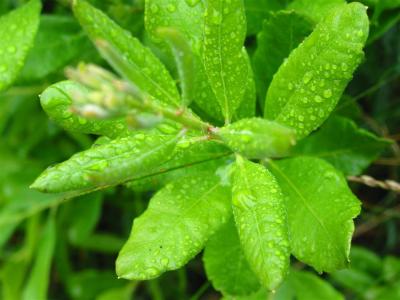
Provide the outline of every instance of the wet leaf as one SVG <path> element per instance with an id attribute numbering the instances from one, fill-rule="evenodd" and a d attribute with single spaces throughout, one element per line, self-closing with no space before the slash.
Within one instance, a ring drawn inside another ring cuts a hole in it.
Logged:
<path id="1" fill-rule="evenodd" d="M 91 119 L 87 119 L 74 114 L 71 110 L 71 106 L 73 102 L 73 96 L 78 93 L 81 95 L 89 94 L 87 88 L 80 84 L 72 81 L 63 81 L 50 86 L 46 89 L 41 96 L 41 104 L 43 109 L 52 120 L 68 131 L 76 132 L 80 132 L 88 134 L 104 135 L 113 138 L 125 135 L 130 135 L 131 131 L 128 129 L 126 120 L 122 119 L 111 120 Z"/>
<path id="2" fill-rule="evenodd" d="M 104 41 L 112 47 L 124 63 L 123 68 L 116 68 L 125 77 L 132 82 L 142 90 L 161 102 L 177 106 L 180 102 L 180 98 L 175 83 L 165 67 L 151 51 L 142 45 L 140 41 L 134 37 L 127 31 L 123 29 L 110 19 L 101 11 L 95 8 L 88 3 L 82 0 L 76 0 L 73 6 L 74 13 L 80 23 L 91 39 L 95 42 L 99 40 Z M 115 61 L 109 60 L 110 65 L 115 66 Z M 105 59 L 111 58 L 105 54 Z"/>
<path id="3" fill-rule="evenodd" d="M 362 4 L 354 2 L 346 5 L 342 5 L 329 14 L 315 29 L 311 35 L 295 49 L 281 66 L 272 81 L 267 94 L 264 113 L 265 117 L 294 128 L 299 139 L 306 136 L 320 125 L 330 114 L 339 100 L 354 71 L 361 62 L 363 55 L 362 49 L 366 41 L 368 34 L 369 23 L 365 8 Z"/>
<path id="4" fill-rule="evenodd" d="M 0 91 L 9 87 L 15 80 L 23 67 L 29 51 L 32 48 L 39 24 L 39 17 L 41 9 L 41 2 L 38 0 L 31 0 L 31 1 L 17 9 L 5 15 L 0 17 L 0 38 L 1 42 L 0 47 Z"/>
<path id="5" fill-rule="evenodd" d="M 254 158 L 280 157 L 285 156 L 288 152 L 290 148 L 295 142 L 294 131 L 275 122 L 259 118 L 250 118 L 248 119 L 243 119 L 232 124 L 224 127 L 217 131 L 216 135 L 220 136 L 223 141 L 234 151 L 238 152 L 249 158 L 256 159 Z"/>
<path id="6" fill-rule="evenodd" d="M 210 84 L 220 106 L 226 123 L 230 122 L 235 111 L 241 104 L 246 87 L 245 83 L 248 81 L 248 67 L 246 55 L 243 51 L 243 46 L 246 33 L 246 23 L 243 2 L 240 0 L 208 0 L 205 14 L 204 25 L 203 58 L 206 73 Z"/>
<path id="7" fill-rule="evenodd" d="M 116 263 L 118 276 L 127 279 L 134 279 L 141 280 L 154 278 L 169 270 L 176 270 L 184 265 L 204 248 L 207 239 L 231 216 L 230 203 L 230 192 L 228 187 L 221 185 L 220 178 L 212 173 L 205 172 L 192 177 L 187 177 L 169 184 L 162 189 L 152 198 L 146 211 L 139 217 L 134 220 L 131 235 L 119 255 Z"/>
<path id="8" fill-rule="evenodd" d="M 390 145 L 390 141 L 378 137 L 371 133 L 363 129 L 357 127 L 355 123 L 348 119 L 336 116 L 330 118 L 321 128 L 319 131 L 305 139 L 293 148 L 293 154 L 298 155 L 308 155 L 321 158 L 326 160 L 346 175 L 360 175 L 368 165 L 374 161 L 384 149 Z"/>
<path id="9" fill-rule="evenodd" d="M 311 1 L 305 0 L 295 0 L 288 5 L 288 9 L 294 10 L 295 11 L 308 17 L 316 23 L 322 21 L 327 14 L 334 9 L 347 2 L 344 0 L 315 0 Z"/>
<path id="10" fill-rule="evenodd" d="M 130 137 L 118 138 L 107 143 L 73 155 L 69 160 L 49 168 L 42 173 L 30 187 L 45 192 L 53 193 L 73 191 L 83 191 L 108 187 L 126 182 L 142 176 L 146 174 L 163 162 L 167 161 L 172 153 L 177 141 L 177 137 L 173 135 L 147 134 L 139 133 Z"/>
<path id="11" fill-rule="evenodd" d="M 333 167 L 323 160 L 311 157 L 298 157 L 269 163 L 269 168 L 276 177 L 286 199 L 291 251 L 294 256 L 301 261 L 313 267 L 319 272 L 331 272 L 346 267 L 348 263 L 351 240 L 354 229 L 353 219 L 360 213 L 360 203 L 350 190 L 344 177 Z"/>
<path id="12" fill-rule="evenodd" d="M 166 40 L 170 47 L 174 55 L 176 65 L 178 70 L 181 89 L 182 106 L 185 107 L 191 103 L 193 99 L 194 78 L 195 74 L 194 65 L 194 56 L 190 46 L 181 32 L 173 28 L 165 27 L 163 28 L 158 28 L 157 32 L 159 36 Z"/>
<path id="13" fill-rule="evenodd" d="M 242 247 L 245 255 L 252 269 L 258 277 L 262 285 L 271 290 L 276 289 L 284 279 L 288 270 L 290 261 L 289 239 L 285 205 L 283 196 L 275 177 L 263 166 L 243 159 L 238 157 L 236 163 L 233 179 L 233 207 L 235 222 L 237 226 Z"/>
<path id="14" fill-rule="evenodd" d="M 226 295 L 238 296 L 250 294 L 259 289 L 260 285 L 256 276 L 250 268 L 242 249 L 237 231 L 233 218 L 228 222 L 222 226 L 220 230 L 211 238 L 207 244 L 204 252 L 203 259 L 207 277 L 212 283 L 214 288 Z"/>

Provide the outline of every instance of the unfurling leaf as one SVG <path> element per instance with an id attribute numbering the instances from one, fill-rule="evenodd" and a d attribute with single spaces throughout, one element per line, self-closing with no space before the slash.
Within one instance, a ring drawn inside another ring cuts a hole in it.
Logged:
<path id="1" fill-rule="evenodd" d="M 148 133 L 147 134 L 139 133 L 133 136 L 118 138 L 107 143 L 76 154 L 66 161 L 55 166 L 50 167 L 41 174 L 36 180 L 31 187 L 44 192 L 50 192 L 52 193 L 74 191 L 84 191 L 117 185 L 147 174 L 161 163 L 169 159 L 177 142 L 177 135 L 164 135 Z"/>
<path id="2" fill-rule="evenodd" d="M 246 23 L 244 7 L 242 0 L 208 0 L 205 13 L 204 26 L 203 57 L 204 65 L 208 80 L 219 103 L 226 123 L 230 122 L 235 111 L 241 104 L 246 87 L 248 76 L 248 63 L 247 58 L 243 49 L 244 40 L 246 35 Z"/>
<path id="3" fill-rule="evenodd" d="M 221 138 L 232 150 L 240 153 L 248 158 L 257 159 L 255 158 L 261 159 L 271 157 L 281 157 L 286 155 L 291 147 L 295 144 L 295 140 L 294 131 L 287 127 L 281 125 L 275 122 L 259 118 L 250 118 L 248 119 L 243 119 L 232 124 L 219 129 L 215 134 Z"/>
<path id="4" fill-rule="evenodd" d="M 81 84 L 70 81 L 63 81 L 48 87 L 41 96 L 41 105 L 44 110 L 52 120 L 68 131 L 76 132 L 80 132 L 88 134 L 104 135 L 113 138 L 125 135 L 130 135 L 131 131 L 128 129 L 126 120 L 122 119 L 107 120 L 93 119 L 87 119 L 74 114 L 71 109 L 74 96 L 87 97 L 89 96 L 89 90 Z"/>
<path id="5" fill-rule="evenodd" d="M 354 229 L 353 219 L 360 213 L 360 203 L 350 190 L 345 179 L 339 171 L 323 160 L 310 157 L 298 157 L 269 163 L 270 169 L 276 177 L 286 199 L 286 204 L 288 219 L 291 251 L 297 259 L 312 266 L 319 272 L 330 272 L 345 267 L 348 263 L 351 240 Z"/>
<path id="6" fill-rule="evenodd" d="M 73 10 L 76 17 L 91 39 L 95 42 L 99 40 L 104 41 L 118 54 L 118 64 L 107 55 L 104 55 L 105 59 L 110 59 L 109 63 L 116 68 L 119 73 L 127 79 L 134 83 L 139 89 L 147 93 L 163 103 L 178 106 L 180 99 L 175 83 L 165 67 L 151 51 L 143 46 L 140 41 L 107 17 L 104 13 L 82 0 L 78 0 L 74 2 Z M 102 53 L 102 47 L 98 48 Z M 122 67 L 119 63 L 124 63 Z M 106 54 L 103 48 L 103 54 Z"/>
<path id="7" fill-rule="evenodd" d="M 195 74 L 194 65 L 194 57 L 190 46 L 181 32 L 173 28 L 165 27 L 161 27 L 163 28 L 158 28 L 157 32 L 158 36 L 162 37 L 170 46 L 174 55 L 176 65 L 178 70 L 181 89 L 182 106 L 186 107 L 192 102 L 193 98 L 194 78 Z"/>
<path id="8" fill-rule="evenodd" d="M 267 94 L 264 113 L 265 117 L 296 129 L 298 139 L 305 137 L 323 123 L 335 107 L 353 73 L 362 60 L 363 54 L 362 49 L 368 36 L 369 24 L 366 7 L 359 3 L 350 3 L 333 10 L 324 20 L 319 23 L 313 33 L 291 53 L 289 57 L 278 70 L 272 81 Z"/>
<path id="9" fill-rule="evenodd" d="M 38 0 L 31 0 L 30 2 L 6 15 L 0 17 L 0 91 L 1 91 L 7 88 L 12 84 L 19 74 L 24 65 L 27 56 L 30 49 L 32 48 L 39 25 L 39 18 L 41 7 L 41 2 Z"/>
<path id="10" fill-rule="evenodd" d="M 176 270 L 185 264 L 203 249 L 207 240 L 220 226 L 226 222 L 231 215 L 230 202 L 230 191 L 228 187 L 221 185 L 220 178 L 213 173 L 205 172 L 192 177 L 187 177 L 169 184 L 162 189 L 150 200 L 149 207 L 139 218 L 135 219 L 130 237 L 118 256 L 116 266 L 118 276 L 128 279 L 146 280 L 154 278 L 169 270 Z"/>
<path id="11" fill-rule="evenodd" d="M 258 277 L 262 285 L 272 290 L 278 287 L 285 277 L 288 270 L 290 253 L 287 220 L 284 199 L 277 182 L 273 175 L 262 165 L 247 161 L 238 156 L 234 173 L 233 186 L 233 208 L 235 220 L 237 226 L 242 247 L 246 257 L 252 269 Z"/>

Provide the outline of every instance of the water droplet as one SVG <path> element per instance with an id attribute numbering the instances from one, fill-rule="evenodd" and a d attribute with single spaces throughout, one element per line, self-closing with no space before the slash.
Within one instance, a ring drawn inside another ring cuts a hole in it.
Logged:
<path id="1" fill-rule="evenodd" d="M 184 149 L 189 147 L 190 146 L 190 142 L 188 141 L 182 141 L 176 145 L 180 148 Z"/>
<path id="2" fill-rule="evenodd" d="M 169 261 L 169 259 L 167 258 L 162 258 L 161 261 L 160 261 L 163 266 L 164 266 L 168 265 Z"/>
<path id="3" fill-rule="evenodd" d="M 153 13 L 157 13 L 159 10 L 159 8 L 157 4 L 153 3 L 150 7 L 151 12 Z"/>
<path id="4" fill-rule="evenodd" d="M 315 102 L 320 103 L 323 101 L 321 97 L 318 95 L 317 94 L 314 98 Z"/>
<path id="5" fill-rule="evenodd" d="M 310 72 L 308 72 L 304 75 L 303 79 L 303 83 L 305 84 L 309 83 L 312 78 L 312 73 Z"/>
<path id="6" fill-rule="evenodd" d="M 293 90 L 293 84 L 291 83 L 288 84 L 288 89 L 291 90 Z"/>
<path id="7" fill-rule="evenodd" d="M 154 268 L 149 268 L 145 270 L 146 275 L 151 276 L 156 276 L 158 274 L 158 270 Z"/>
<path id="8" fill-rule="evenodd" d="M 87 119 L 79 117 L 78 120 L 79 124 L 81 125 L 85 125 L 87 123 Z"/>
<path id="9" fill-rule="evenodd" d="M 144 134 L 140 133 L 138 134 L 136 134 L 135 137 L 137 140 L 144 140 L 145 136 Z"/>
<path id="10" fill-rule="evenodd" d="M 332 97 L 332 91 L 329 89 L 328 89 L 323 92 L 323 96 L 326 98 L 328 98 Z"/>
<path id="11" fill-rule="evenodd" d="M 14 46 L 9 46 L 7 49 L 8 52 L 11 53 L 15 53 L 16 51 L 16 47 Z"/>
<path id="12" fill-rule="evenodd" d="M 172 4 L 170 4 L 167 6 L 167 10 L 171 13 L 172 13 L 176 11 L 176 6 Z"/>

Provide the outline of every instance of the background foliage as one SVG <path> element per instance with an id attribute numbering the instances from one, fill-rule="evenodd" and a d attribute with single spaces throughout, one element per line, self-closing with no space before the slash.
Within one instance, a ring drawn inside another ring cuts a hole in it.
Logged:
<path id="1" fill-rule="evenodd" d="M 238 237 L 228 222 L 211 240 L 202 260 L 202 254 L 180 270 L 166 273 L 160 278 L 145 282 L 118 280 L 115 274 L 114 259 L 129 235 L 133 219 L 144 211 L 153 192 L 118 187 L 72 199 L 37 192 L 28 188 L 42 170 L 55 162 L 64 161 L 77 152 L 89 148 L 94 140 L 94 136 L 67 132 L 49 120 L 40 105 L 38 95 L 50 85 L 64 79 L 64 68 L 82 61 L 94 63 L 107 67 L 72 14 L 67 1 L 44 1 L 37 37 L 25 43 L 33 43 L 25 63 L 19 63 L 21 53 L 15 49 L 15 63 L 0 52 L 0 73 L 4 64 L 12 62 L 15 73 L 0 95 L 0 291 L 3 299 L 215 299 L 221 296 L 219 291 L 232 290 L 232 272 L 228 272 L 226 282 L 211 278 L 212 285 L 205 274 L 221 267 L 211 259 L 213 251 L 223 256 L 226 251 L 237 251 L 231 245 L 237 245 Z M 295 146 L 294 152 L 311 154 L 325 159 L 348 175 L 352 189 L 362 202 L 362 212 L 356 223 L 350 268 L 319 277 L 315 272 L 296 261 L 292 262 L 293 272 L 275 295 L 268 295 L 273 299 L 340 299 L 342 295 L 350 299 L 400 299 L 400 248 L 399 227 L 400 209 L 398 192 L 366 185 L 380 185 L 369 178 L 353 177 L 364 174 L 380 180 L 399 180 L 400 149 L 397 142 L 400 138 L 400 24 L 400 1 L 385 1 L 363 0 L 367 6 L 371 24 L 365 59 L 341 100 L 333 116 L 312 136 Z M 258 98 L 264 99 L 268 83 L 283 60 L 323 16 L 324 3 L 336 5 L 342 1 L 274 1 L 246 0 L 247 34 L 241 24 L 235 24 L 242 35 L 246 37 L 246 46 L 256 74 Z M 160 55 L 162 61 L 169 62 L 149 36 L 155 32 L 144 32 L 144 1 L 112 0 L 103 1 L 92 0 L 91 3 L 100 8 L 123 27 Z M 5 0 L 0 2 L 0 13 L 4 14 L 22 5 L 27 1 Z M 236 299 L 266 299 L 268 293 L 262 289 L 254 295 Z M 291 30 L 297 40 L 288 42 L 285 38 L 274 40 L 277 36 L 286 37 Z M 265 64 L 262 59 L 267 56 L 274 57 L 275 65 Z M 0 27 L 0 32 L 9 31 L 10 39 L 14 37 L 11 27 Z M 245 284 L 257 290 L 260 284 L 250 281 Z M 174 76 L 179 72 L 170 64 L 166 63 Z M 190 32 L 196 43 L 195 24 Z M 358 127 L 374 132 L 375 137 Z M 215 118 L 221 118 L 221 112 L 216 112 Z M 261 100 L 257 109 L 263 111 Z M 272 43 L 276 48 L 263 47 Z M 291 168 L 280 164 L 277 168 Z M 390 146 L 383 138 L 391 140 Z M 323 278 L 329 285 L 318 279 Z M 355 138 L 357 147 L 353 147 Z"/>

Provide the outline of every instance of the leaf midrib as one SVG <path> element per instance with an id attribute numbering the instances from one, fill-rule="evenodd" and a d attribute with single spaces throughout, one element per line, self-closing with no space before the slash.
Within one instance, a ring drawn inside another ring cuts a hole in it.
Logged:
<path id="1" fill-rule="evenodd" d="M 271 161 L 270 164 L 282 177 L 289 185 L 296 194 L 298 195 L 302 202 L 304 206 L 310 213 L 314 218 L 320 225 L 329 241 L 330 240 L 332 235 L 330 235 L 328 230 L 325 226 L 325 225 L 322 221 L 314 211 L 308 204 L 306 199 L 301 192 L 297 188 L 295 184 L 290 180 L 290 178 L 285 175 L 279 168 L 276 164 Z M 341 251 L 338 247 L 336 242 L 333 238 L 331 243 L 335 249 L 339 252 L 341 252 Z"/>

